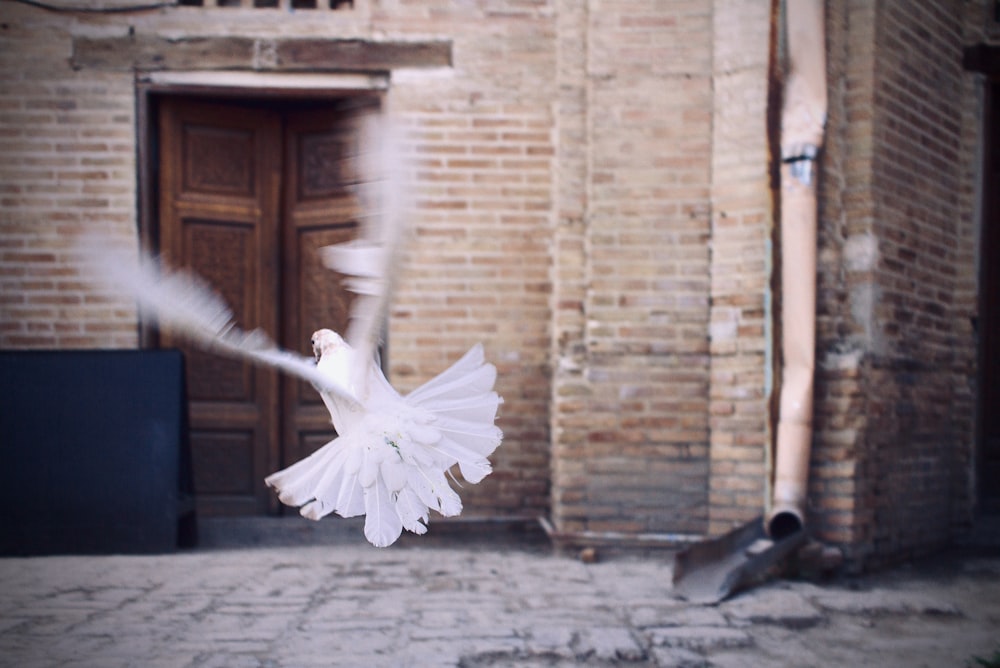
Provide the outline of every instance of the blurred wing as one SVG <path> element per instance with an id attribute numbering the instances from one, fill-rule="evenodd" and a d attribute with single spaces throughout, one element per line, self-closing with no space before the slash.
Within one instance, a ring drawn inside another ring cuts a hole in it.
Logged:
<path id="1" fill-rule="evenodd" d="M 385 317 L 393 287 L 392 258 L 395 254 L 394 244 L 381 243 L 362 238 L 349 242 L 319 249 L 324 266 L 346 275 L 344 286 L 356 295 L 351 304 L 350 319 L 345 339 L 359 354 L 358 360 L 371 360 L 381 340 Z"/>
<path id="2" fill-rule="evenodd" d="M 363 121 L 361 132 L 360 179 L 358 194 L 364 209 L 361 237 L 353 241 L 323 248 L 320 253 L 324 266 L 346 275 L 345 287 L 356 295 L 352 303 L 349 326 L 344 338 L 359 353 L 358 359 L 366 362 L 373 359 L 381 338 L 386 314 L 398 274 L 401 251 L 405 240 L 404 205 L 406 198 L 406 163 L 402 155 L 398 133 L 386 119 L 371 117 Z"/>
<path id="3" fill-rule="evenodd" d="M 225 301 L 203 280 L 193 273 L 169 268 L 146 256 L 138 261 L 96 239 L 88 239 L 81 244 L 89 272 L 96 278 L 136 298 L 141 313 L 156 320 L 157 324 L 207 349 L 281 370 L 306 380 L 322 391 L 331 392 L 353 403 L 358 402 L 350 393 L 327 374 L 322 373 L 311 359 L 279 348 L 262 330 L 245 331 L 236 326 L 234 316 Z"/>

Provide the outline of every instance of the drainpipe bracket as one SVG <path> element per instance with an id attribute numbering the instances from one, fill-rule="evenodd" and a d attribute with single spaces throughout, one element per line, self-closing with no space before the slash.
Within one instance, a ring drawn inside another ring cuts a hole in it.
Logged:
<path id="1" fill-rule="evenodd" d="M 812 175 L 819 150 L 817 145 L 805 143 L 794 145 L 782 150 L 782 164 L 788 164 L 791 176 L 805 186 L 810 186 L 812 181 Z"/>

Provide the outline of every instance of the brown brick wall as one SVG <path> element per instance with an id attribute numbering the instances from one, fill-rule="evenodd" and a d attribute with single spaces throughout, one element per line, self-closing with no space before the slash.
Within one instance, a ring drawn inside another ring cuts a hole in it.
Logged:
<path id="1" fill-rule="evenodd" d="M 974 227 L 968 189 L 975 156 L 963 148 L 969 142 L 967 109 L 976 106 L 968 75 L 961 70 L 961 50 L 964 44 L 962 3 L 946 2 L 921 5 L 890 1 L 875 3 L 838 2 L 830 5 L 831 102 L 829 135 L 823 163 L 819 283 L 819 323 L 816 434 L 810 485 L 811 517 L 820 538 L 844 545 L 853 559 L 874 564 L 932 550 L 949 542 L 956 517 L 969 512 L 967 474 L 972 443 L 972 410 L 969 373 L 975 353 L 969 325 L 972 302 L 968 261 L 972 255 Z"/>
<path id="2" fill-rule="evenodd" d="M 210 56 L 243 70 L 289 67 L 277 45 L 284 37 L 449 42 L 452 66 L 394 69 L 386 102 L 405 120 L 419 164 L 414 241 L 390 323 L 390 370 L 398 386 L 411 389 L 480 340 L 499 369 L 504 439 L 492 478 L 462 492 L 470 515 L 550 514 L 561 531 L 716 534 L 759 515 L 767 499 L 774 358 L 770 285 L 774 216 L 768 181 L 767 101 L 769 4 L 750 0 L 685 0 L 608 3 L 538 0 L 356 2 L 354 12 L 268 14 L 258 10 L 180 8 L 134 14 L 58 14 L 7 2 L 0 11 L 0 348 L 134 347 L 139 344 L 133 306 L 82 285 L 67 238 L 85 227 L 137 244 L 136 101 L 131 60 L 73 51 L 83 38 L 133 40 L 143 48 L 184 37 L 218 38 L 246 50 Z M 816 417 L 808 513 L 814 536 L 843 547 L 857 564 L 895 558 L 939 545 L 969 519 L 975 360 L 969 319 L 976 313 L 975 157 L 979 125 L 975 79 L 961 70 L 961 47 L 1000 35 L 988 20 L 991 2 L 827 1 L 830 111 L 820 182 Z M 173 66 L 205 67 L 188 40 Z"/>
<path id="3" fill-rule="evenodd" d="M 871 541 L 874 496 L 865 456 L 869 395 L 862 369 L 871 329 L 870 300 L 875 291 L 874 265 L 877 242 L 871 230 L 876 213 L 870 190 L 873 121 L 871 103 L 874 87 L 874 10 L 871 3 L 835 2 L 827 6 L 828 94 L 828 121 L 818 184 L 821 204 L 818 225 L 817 310 L 817 363 L 813 444 L 809 488 L 808 520 L 821 539 L 847 547 L 851 557 L 864 552 Z"/>
<path id="4" fill-rule="evenodd" d="M 553 273 L 553 319 L 550 349 L 553 378 L 550 416 L 552 441 L 550 463 L 552 481 L 551 504 L 553 521 L 561 530 L 582 530 L 585 526 L 583 513 L 571 511 L 585 502 L 587 478 L 582 464 L 587 441 L 584 432 L 588 389 L 583 377 L 588 355 L 585 339 L 588 284 L 588 243 L 586 237 L 590 183 L 589 139 L 590 131 L 588 38 L 590 30 L 590 16 L 586 3 L 563 0 L 558 3 L 557 64 L 558 107 L 556 218 L 552 247 Z"/>
<path id="5" fill-rule="evenodd" d="M 129 305 L 96 293 L 80 283 L 67 238 L 84 227 L 102 227 L 114 236 L 129 235 L 135 208 L 133 94 L 130 80 L 75 72 L 66 66 L 70 48 L 67 34 L 46 24 L 45 37 L 40 39 L 35 21 L 42 18 L 37 11 L 6 3 L 0 50 L 0 275 L 0 346 L 11 348 L 43 348 L 130 347 L 136 344 L 135 313 Z"/>
<path id="6" fill-rule="evenodd" d="M 560 82 L 561 137 L 574 143 L 560 147 L 560 209 L 555 248 L 556 292 L 553 416 L 553 517 L 562 531 L 684 532 L 703 533 L 707 519 L 708 255 L 711 106 L 711 8 L 710 4 L 642 2 L 593 6 L 587 11 L 561 3 Z"/>
<path id="7" fill-rule="evenodd" d="M 971 424 L 957 425 L 950 420 L 956 408 L 954 376 L 955 360 L 973 353 L 967 315 L 963 318 L 955 309 L 960 231 L 973 223 L 959 217 L 963 170 L 962 137 L 963 84 L 969 76 L 960 69 L 963 40 L 961 2 L 943 2 L 918 8 L 898 1 L 882 3 L 878 18 L 875 103 L 876 125 L 872 187 L 878 213 L 874 229 L 879 239 L 879 301 L 873 312 L 878 321 L 870 387 L 881 395 L 871 403 L 869 432 L 877 470 L 874 551 L 881 556 L 925 551 L 945 544 L 950 538 L 952 488 L 954 455 L 970 448 Z"/>
<path id="8" fill-rule="evenodd" d="M 714 19 L 711 234 L 710 242 L 711 306 L 709 328 L 711 360 L 709 407 L 710 442 L 709 533 L 720 534 L 761 514 L 766 502 L 768 459 L 770 437 L 768 367 L 772 362 L 767 342 L 772 333 L 768 300 L 771 276 L 770 243 L 773 232 L 774 216 L 769 183 L 769 152 L 767 119 L 770 18 L 769 3 L 726 0 L 715 3 Z"/>

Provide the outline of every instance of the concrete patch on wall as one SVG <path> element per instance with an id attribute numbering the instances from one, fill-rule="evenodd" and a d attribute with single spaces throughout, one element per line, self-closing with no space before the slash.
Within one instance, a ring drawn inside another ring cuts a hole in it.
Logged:
<path id="1" fill-rule="evenodd" d="M 874 270 L 877 264 L 879 256 L 878 240 L 872 235 L 868 233 L 862 233 L 849 236 L 843 247 L 843 257 L 845 269 L 852 272 L 866 272 Z"/>
<path id="2" fill-rule="evenodd" d="M 864 357 L 864 350 L 857 348 L 852 348 L 848 349 L 840 349 L 827 352 L 820 360 L 820 366 L 825 369 L 832 370 L 854 370 L 859 368 Z"/>
<path id="3" fill-rule="evenodd" d="M 740 312 L 736 309 L 716 309 L 713 313 L 709 328 L 709 336 L 710 340 L 713 345 L 726 341 L 735 341 L 739 333 L 739 318 Z"/>
<path id="4" fill-rule="evenodd" d="M 850 306 L 851 314 L 857 326 L 860 330 L 867 348 L 873 353 L 880 354 L 886 351 L 887 345 L 880 326 L 875 315 L 876 307 L 880 299 L 882 290 L 880 286 L 872 282 L 863 282 L 850 287 Z"/>

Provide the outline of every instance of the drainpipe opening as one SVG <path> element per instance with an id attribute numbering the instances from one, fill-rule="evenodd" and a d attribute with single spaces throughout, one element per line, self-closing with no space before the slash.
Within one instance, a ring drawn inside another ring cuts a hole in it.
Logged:
<path id="1" fill-rule="evenodd" d="M 778 541 L 802 531 L 804 527 L 803 519 L 795 512 L 791 510 L 786 510 L 775 513 L 768 522 L 767 531 L 773 540 Z"/>

